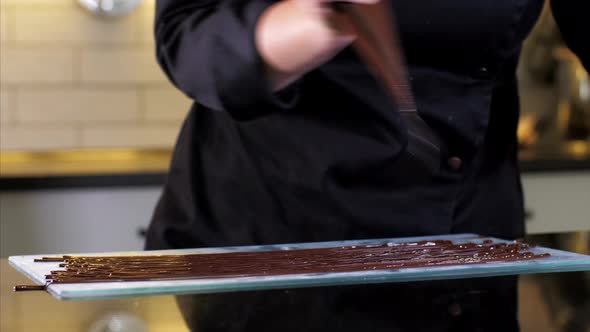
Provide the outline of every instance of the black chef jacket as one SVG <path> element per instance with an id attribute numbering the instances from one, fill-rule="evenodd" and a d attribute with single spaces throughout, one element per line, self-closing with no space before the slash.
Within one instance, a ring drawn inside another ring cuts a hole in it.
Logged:
<path id="1" fill-rule="evenodd" d="M 524 236 L 523 201 L 516 155 L 516 131 L 519 109 L 515 72 L 522 44 L 542 9 L 543 0 L 505 0 L 393 1 L 419 114 L 442 136 L 444 143 L 440 169 L 432 173 L 419 172 L 416 162 L 406 156 L 407 130 L 393 103 L 350 47 L 280 92 L 273 93 L 265 76 L 263 64 L 254 44 L 254 30 L 258 17 L 274 0 L 158 0 L 155 30 L 158 61 L 173 84 L 195 101 L 179 135 L 168 177 L 148 232 L 146 249 L 282 243 L 408 236 L 470 232 L 511 239 Z M 182 298 L 184 311 L 192 325 L 205 331 L 378 331 L 419 330 L 516 331 L 515 278 L 464 281 L 263 292 Z M 590 66 L 588 3 L 580 0 L 553 0 L 552 5 L 565 41 Z"/>

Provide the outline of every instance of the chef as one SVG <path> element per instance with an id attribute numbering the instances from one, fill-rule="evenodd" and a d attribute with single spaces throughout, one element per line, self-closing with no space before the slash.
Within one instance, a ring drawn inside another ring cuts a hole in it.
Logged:
<path id="1" fill-rule="evenodd" d="M 178 137 L 169 174 L 147 235 L 146 249 L 167 249 L 417 236 L 470 232 L 508 239 L 524 237 L 523 200 L 517 158 L 516 128 L 519 115 L 516 69 L 522 45 L 542 10 L 544 0 L 464 0 L 436 1 L 393 0 L 385 8 L 395 15 L 408 67 L 408 75 L 420 117 L 441 137 L 439 165 L 426 171 L 420 158 L 412 158 L 408 123 L 401 117 L 398 108 L 351 46 L 357 37 L 344 14 L 336 10 L 329 0 L 157 0 L 155 34 L 158 62 L 172 83 L 194 101 Z M 179 306 L 191 331 L 517 331 L 517 280 L 514 276 L 465 280 L 295 289 L 178 297 Z M 566 43 L 590 69 L 589 4 L 583 1 L 554 0 L 550 3 Z M 349 0 L 360 5 L 375 5 L 375 0 Z"/>

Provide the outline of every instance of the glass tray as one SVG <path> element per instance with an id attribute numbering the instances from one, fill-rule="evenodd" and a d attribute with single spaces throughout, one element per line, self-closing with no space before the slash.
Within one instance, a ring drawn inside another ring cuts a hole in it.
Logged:
<path id="1" fill-rule="evenodd" d="M 579 271 L 590 271 L 590 256 L 541 247 L 537 247 L 530 250 L 535 253 L 551 253 L 550 257 L 522 261 L 506 262 L 495 262 L 467 265 L 459 265 L 350 272 L 318 273 L 252 277 L 157 281 L 136 281 L 71 284 L 54 284 L 48 286 L 47 291 L 59 300 L 89 300 L 128 297 L 212 293 L 276 289 L 379 283 L 387 283 L 444 279 L 451 279 L 539 273 Z M 450 240 L 456 243 L 479 242 L 490 239 L 497 243 L 509 241 L 470 234 L 436 236 L 325 242 L 259 246 L 227 247 L 175 250 L 124 252 L 80 254 L 67 254 L 74 255 L 95 256 L 185 254 L 197 254 L 252 251 L 286 250 L 389 243 L 410 242 L 425 240 Z M 39 285 L 45 284 L 45 275 L 51 271 L 60 269 L 56 262 L 33 262 L 34 258 L 62 255 L 47 255 L 9 256 L 9 264 Z"/>

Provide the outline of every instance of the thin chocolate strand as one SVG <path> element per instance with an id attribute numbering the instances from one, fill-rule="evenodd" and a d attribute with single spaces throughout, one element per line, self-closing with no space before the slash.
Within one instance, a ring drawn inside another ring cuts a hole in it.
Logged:
<path id="1" fill-rule="evenodd" d="M 45 291 L 47 286 L 48 285 L 18 285 L 14 286 L 14 292 L 31 291 Z"/>
<path id="2" fill-rule="evenodd" d="M 382 270 L 393 270 L 403 268 L 477 264 L 495 262 L 537 259 L 549 256 L 549 254 L 535 254 L 529 251 L 533 246 L 519 242 L 505 243 L 495 243 L 490 240 L 485 240 L 481 243 L 469 243 L 456 244 L 446 240 L 406 243 L 388 243 L 382 244 L 310 249 L 246 252 L 176 255 L 116 256 L 76 256 L 46 257 L 34 261 L 41 262 L 64 262 L 58 265 L 65 269 L 52 271 L 46 277 L 47 285 L 53 283 L 85 283 L 98 282 L 172 280 L 227 278 L 311 273 L 325 273 Z M 20 285 L 15 287 L 15 291 L 44 290 L 46 286 L 27 286 Z"/>

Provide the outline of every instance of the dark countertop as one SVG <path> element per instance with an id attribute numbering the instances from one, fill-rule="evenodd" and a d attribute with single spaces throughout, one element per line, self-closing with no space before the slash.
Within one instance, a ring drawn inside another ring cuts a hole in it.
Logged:
<path id="1" fill-rule="evenodd" d="M 549 159 L 527 160 L 521 160 L 520 165 L 522 173 L 538 173 L 561 172 L 586 171 L 590 171 L 590 158 L 584 159 Z"/>
<path id="2" fill-rule="evenodd" d="M 568 142 L 554 143 L 556 141 L 542 141 L 535 146 L 523 149 L 519 151 L 519 159 L 522 173 L 539 172 L 563 172 L 587 170 L 590 171 L 590 140 L 586 141 L 572 141 Z"/>
<path id="3" fill-rule="evenodd" d="M 160 186 L 164 184 L 172 151 L 166 149 L 149 150 L 113 149 L 111 150 L 88 150 L 37 152 L 0 152 L 0 191 L 10 191 L 76 188 L 140 187 Z M 545 144 L 520 151 L 520 165 L 523 173 L 590 171 L 590 142 L 578 142 L 563 144 Z"/>
<path id="4" fill-rule="evenodd" d="M 75 150 L 32 152 L 0 152 L 0 191 L 36 190 L 45 189 L 74 188 L 131 187 L 160 186 L 164 183 L 172 152 L 168 149 L 137 150 L 131 149 L 106 149 L 104 150 Z"/>

